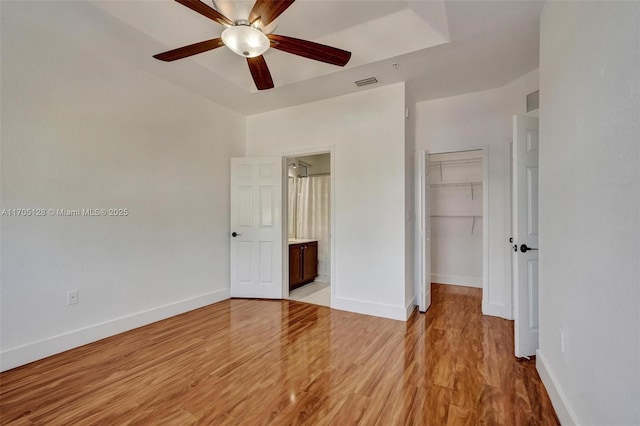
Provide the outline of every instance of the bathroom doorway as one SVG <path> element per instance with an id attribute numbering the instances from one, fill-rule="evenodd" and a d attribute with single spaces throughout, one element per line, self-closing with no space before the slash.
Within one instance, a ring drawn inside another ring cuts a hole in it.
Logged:
<path id="1" fill-rule="evenodd" d="M 331 306 L 331 209 L 330 205 L 331 195 L 331 153 L 318 154 L 292 157 L 287 157 L 287 178 L 286 182 L 287 206 L 287 214 L 286 218 L 288 243 L 288 281 L 289 299 L 325 306 Z"/>

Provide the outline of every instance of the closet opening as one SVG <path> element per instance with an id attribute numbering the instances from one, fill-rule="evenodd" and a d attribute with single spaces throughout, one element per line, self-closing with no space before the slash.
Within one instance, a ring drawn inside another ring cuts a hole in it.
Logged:
<path id="1" fill-rule="evenodd" d="M 433 297 L 442 291 L 482 294 L 484 278 L 485 250 L 483 217 L 485 197 L 485 175 L 483 149 L 465 151 L 437 153 L 428 155 L 429 169 L 430 218 L 431 246 L 431 278 Z"/>
<path id="2" fill-rule="evenodd" d="M 286 158 L 288 176 L 286 182 L 285 194 L 288 194 L 286 219 L 288 250 L 284 251 L 288 259 L 288 299 L 331 307 L 331 251 L 331 211 L 330 207 L 331 193 L 331 158 L 330 153 L 319 154 L 291 157 Z"/>

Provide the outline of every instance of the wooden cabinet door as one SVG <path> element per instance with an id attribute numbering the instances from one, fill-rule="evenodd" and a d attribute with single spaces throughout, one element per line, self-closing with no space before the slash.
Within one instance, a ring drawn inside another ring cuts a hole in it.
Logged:
<path id="1" fill-rule="evenodd" d="M 289 245 L 289 285 L 290 291 L 300 285 L 303 280 L 302 273 L 303 262 L 302 255 L 303 254 L 302 245 L 295 244 L 297 245 Z"/>
<path id="2" fill-rule="evenodd" d="M 317 243 L 313 242 L 314 243 L 308 243 L 304 245 L 303 256 L 303 266 L 302 270 L 303 274 L 302 281 L 305 282 L 310 282 L 316 279 L 317 273 L 318 248 Z"/>

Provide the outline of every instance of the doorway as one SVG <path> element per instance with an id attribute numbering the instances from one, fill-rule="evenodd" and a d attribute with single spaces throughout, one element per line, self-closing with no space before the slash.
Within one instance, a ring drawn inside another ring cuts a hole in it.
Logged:
<path id="1" fill-rule="evenodd" d="M 416 187 L 421 189 L 417 191 L 416 205 L 418 209 L 416 216 L 425 225 L 417 227 L 416 241 L 420 241 L 418 248 L 417 283 L 416 293 L 420 301 L 420 311 L 425 312 L 430 303 L 431 283 L 459 287 L 459 291 L 465 292 L 465 288 L 471 288 L 473 292 L 481 291 L 484 303 L 488 294 L 488 240 L 487 236 L 488 194 L 488 170 L 486 158 L 486 147 L 475 149 L 432 153 L 418 152 L 416 158 L 423 158 L 421 167 L 415 166 L 418 172 Z"/>
<path id="2" fill-rule="evenodd" d="M 430 154 L 428 159 L 431 172 L 429 176 L 430 196 L 431 238 L 431 281 L 435 283 L 469 287 L 482 288 L 483 268 L 483 166 L 482 150 L 468 151 Z"/>
<path id="3" fill-rule="evenodd" d="M 289 299 L 331 307 L 331 157 L 330 152 L 310 155 L 302 155 L 286 158 L 287 174 L 285 189 L 286 205 L 285 224 L 287 248 L 285 255 L 288 260 L 288 270 L 285 274 L 288 278 L 288 284 L 285 293 Z"/>

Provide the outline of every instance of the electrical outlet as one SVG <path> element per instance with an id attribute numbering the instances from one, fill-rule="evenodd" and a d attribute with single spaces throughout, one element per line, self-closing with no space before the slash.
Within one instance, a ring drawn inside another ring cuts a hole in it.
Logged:
<path id="1" fill-rule="evenodd" d="M 71 305 L 76 304 L 79 302 L 79 291 L 77 290 L 72 290 L 74 291 L 69 291 L 67 294 L 67 305 Z"/>

